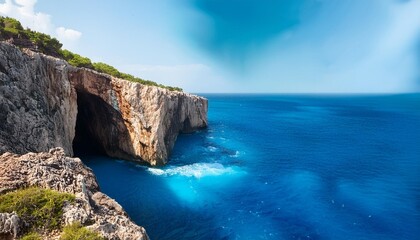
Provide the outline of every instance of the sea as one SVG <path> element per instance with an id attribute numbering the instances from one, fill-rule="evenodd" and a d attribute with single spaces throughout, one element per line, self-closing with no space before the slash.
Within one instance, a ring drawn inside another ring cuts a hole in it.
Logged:
<path id="1" fill-rule="evenodd" d="M 201 239 L 295 239 L 420 239 L 420 94 L 374 95 L 286 95 L 230 94 L 203 94 L 209 101 L 208 128 L 191 134 L 180 134 L 167 165 L 163 167 L 152 167 L 109 157 L 90 155 L 81 158 L 96 174 L 102 191 L 118 201 L 136 223 L 144 227 L 152 240 Z"/>

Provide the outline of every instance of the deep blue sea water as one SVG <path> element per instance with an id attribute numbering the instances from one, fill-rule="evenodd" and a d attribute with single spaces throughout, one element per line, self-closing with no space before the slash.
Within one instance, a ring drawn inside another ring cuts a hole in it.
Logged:
<path id="1" fill-rule="evenodd" d="M 151 168 L 130 162 L 98 156 L 83 157 L 84 162 L 94 170 L 103 191 L 121 204 L 136 223 L 145 227 L 151 239 L 383 239 L 420 239 L 420 94 L 402 95 L 347 96 L 285 95 L 205 95 L 209 100 L 209 128 L 196 133 L 179 136 L 168 165 L 162 168 Z"/>

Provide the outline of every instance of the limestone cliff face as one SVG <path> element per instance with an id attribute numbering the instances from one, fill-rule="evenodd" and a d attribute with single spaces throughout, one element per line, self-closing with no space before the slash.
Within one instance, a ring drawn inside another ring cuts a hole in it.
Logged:
<path id="1" fill-rule="evenodd" d="M 73 155 L 73 141 L 81 140 L 85 145 L 90 142 L 83 142 L 83 133 L 87 136 L 109 155 L 131 160 L 144 160 L 153 165 L 165 164 L 179 132 L 190 132 L 207 126 L 207 99 L 180 92 L 173 92 L 162 88 L 135 83 L 116 78 L 87 69 L 70 66 L 65 61 L 29 51 L 22 52 L 12 45 L 0 42 L 0 154 L 7 151 L 16 153 L 37 152 L 44 152 L 53 147 L 62 147 L 67 155 Z"/>
<path id="2" fill-rule="evenodd" d="M 62 146 L 68 154 L 72 154 L 72 141 L 75 134 L 75 124 L 77 112 L 76 92 L 68 80 L 68 68 L 66 62 L 35 54 L 30 57 L 11 45 L 0 43 L 0 154 L 7 151 L 19 153 L 48 151 L 52 146 Z"/>

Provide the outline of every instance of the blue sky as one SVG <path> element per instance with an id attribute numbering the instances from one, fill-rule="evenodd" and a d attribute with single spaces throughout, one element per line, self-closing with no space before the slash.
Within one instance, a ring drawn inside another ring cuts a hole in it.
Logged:
<path id="1" fill-rule="evenodd" d="M 125 72 L 161 83 L 184 88 L 188 92 L 216 92 L 345 93 L 420 92 L 420 0 L 267 0 L 263 1 L 251 0 L 129 0 L 123 1 L 87 0 L 0 0 L 0 14 L 18 18 L 25 26 L 54 35 L 61 40 L 66 48 L 97 61 L 106 62 Z"/>

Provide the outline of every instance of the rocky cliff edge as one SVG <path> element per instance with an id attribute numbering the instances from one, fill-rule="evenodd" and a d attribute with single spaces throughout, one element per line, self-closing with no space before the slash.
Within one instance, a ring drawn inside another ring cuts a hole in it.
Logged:
<path id="1" fill-rule="evenodd" d="M 95 177 L 92 171 L 83 164 L 80 159 L 74 158 L 66 157 L 63 148 L 56 148 L 44 153 L 28 153 L 24 155 L 19 155 L 11 153 L 5 153 L 0 156 L 0 194 L 31 186 L 35 186 L 73 194 L 76 196 L 75 202 L 64 205 L 62 221 L 63 225 L 67 225 L 78 222 L 90 229 L 101 234 L 105 239 L 147 240 L 149 239 L 144 229 L 131 221 L 127 214 L 117 202 L 100 191 Z M 8 239 L 15 239 L 20 236 L 25 224 L 15 213 L 0 213 L 0 238 L 10 236 Z M 43 239 L 59 239 L 60 232 L 56 233 L 49 233 Z"/>

